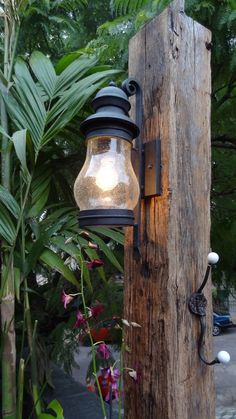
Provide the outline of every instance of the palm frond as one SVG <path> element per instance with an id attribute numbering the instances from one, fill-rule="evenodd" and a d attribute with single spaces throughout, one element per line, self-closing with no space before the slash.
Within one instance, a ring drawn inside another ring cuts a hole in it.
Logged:
<path id="1" fill-rule="evenodd" d="M 98 67 L 92 71 L 91 70 L 96 62 L 96 58 L 83 56 L 68 65 L 60 75 L 56 75 L 54 68 L 50 60 L 41 53 L 37 52 L 32 54 L 30 61 L 31 68 L 37 80 L 34 80 L 27 64 L 21 58 L 17 62 L 15 68 L 14 85 L 11 89 L 9 94 L 3 89 L 3 96 L 8 108 L 9 113 L 17 127 L 21 130 L 27 129 L 32 137 L 36 160 L 42 147 L 54 138 L 56 134 L 69 123 L 100 86 L 120 71 L 116 70 L 104 70 Z M 41 91 L 45 91 L 45 96 Z M 42 90 L 39 89 L 39 83 Z M 89 75 L 86 74 L 90 71 Z"/>
<path id="2" fill-rule="evenodd" d="M 16 230 L 15 226 L 12 221 L 11 217 L 6 207 L 1 204 L 0 205 L 0 238 L 6 240 L 6 241 L 10 246 L 14 243 L 16 235 Z"/>
<path id="3" fill-rule="evenodd" d="M 116 0 L 114 1 L 116 13 L 122 15 L 130 14 L 135 13 L 147 4 L 149 0 Z"/>

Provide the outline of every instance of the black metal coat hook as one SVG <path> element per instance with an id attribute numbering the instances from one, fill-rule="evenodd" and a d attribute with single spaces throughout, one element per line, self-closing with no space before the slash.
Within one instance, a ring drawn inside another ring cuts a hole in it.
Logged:
<path id="1" fill-rule="evenodd" d="M 214 265 L 218 262 L 219 258 L 217 253 L 212 252 L 208 254 L 208 264 L 205 275 L 203 281 L 201 285 L 196 292 L 192 294 L 189 300 L 189 309 L 191 313 L 195 315 L 199 318 L 200 328 L 200 335 L 198 341 L 198 354 L 201 361 L 207 365 L 213 365 L 217 363 L 221 363 L 226 364 L 230 361 L 230 355 L 225 351 L 220 351 L 217 356 L 213 361 L 207 361 L 204 356 L 203 352 L 205 332 L 206 330 L 206 313 L 207 301 L 203 293 L 203 290 L 208 280 L 212 265 Z"/>

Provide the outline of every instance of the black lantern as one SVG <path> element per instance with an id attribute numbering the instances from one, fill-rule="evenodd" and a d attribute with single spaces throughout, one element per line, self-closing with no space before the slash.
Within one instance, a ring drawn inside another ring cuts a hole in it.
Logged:
<path id="1" fill-rule="evenodd" d="M 130 103 L 127 95 L 124 90 L 117 87 L 114 83 L 110 83 L 110 85 L 100 90 L 96 96 L 92 103 L 95 113 L 87 118 L 81 125 L 81 131 L 85 135 L 87 143 L 87 153 L 86 160 L 75 182 L 74 189 L 74 193 L 76 201 L 80 209 L 79 218 L 80 227 L 99 225 L 108 225 L 125 226 L 134 225 L 134 209 L 138 202 L 140 193 L 139 184 L 133 169 L 131 161 L 132 140 L 137 137 L 139 133 L 139 129 L 135 123 L 129 118 Z"/>

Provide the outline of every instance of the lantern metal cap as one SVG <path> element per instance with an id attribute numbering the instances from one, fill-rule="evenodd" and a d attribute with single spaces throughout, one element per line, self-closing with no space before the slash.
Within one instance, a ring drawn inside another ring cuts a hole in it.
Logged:
<path id="1" fill-rule="evenodd" d="M 82 122 L 81 127 L 81 131 L 86 137 L 88 139 L 95 136 L 117 136 L 131 142 L 135 138 L 139 135 L 139 127 L 130 119 L 128 112 L 130 108 L 130 103 L 128 97 L 124 91 L 116 86 L 112 81 L 109 86 L 101 89 L 95 97 L 92 103 L 95 113 Z"/>
<path id="2" fill-rule="evenodd" d="M 120 88 L 118 88 L 114 82 L 110 82 L 108 86 L 99 90 L 94 99 L 92 103 L 92 105 L 95 111 L 101 107 L 106 106 L 117 106 L 124 110 L 125 114 L 126 113 L 130 110 L 131 106 L 128 97 L 124 91 Z"/>

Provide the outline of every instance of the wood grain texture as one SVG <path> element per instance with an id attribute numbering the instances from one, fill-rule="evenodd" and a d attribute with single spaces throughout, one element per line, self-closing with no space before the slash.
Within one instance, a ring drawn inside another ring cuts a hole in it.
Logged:
<path id="1" fill-rule="evenodd" d="M 185 0 L 176 0 L 172 1 L 172 2 L 169 7 L 174 11 L 179 12 L 184 12 L 185 6 Z"/>
<path id="2" fill-rule="evenodd" d="M 143 91 L 143 116 L 142 135 L 145 142 L 160 137 L 162 142 L 162 196 L 142 200 L 142 242 L 141 249 L 142 257 L 140 262 L 134 261 L 132 246 L 132 229 L 126 229 L 124 318 L 139 323 L 141 328 L 126 328 L 125 339 L 132 352 L 125 354 L 125 366 L 136 369 L 140 378 L 136 384 L 129 376 L 125 380 L 125 419 L 215 419 L 214 402 L 213 369 L 204 365 L 199 359 L 197 353 L 197 340 L 199 332 L 198 320 L 191 315 L 188 309 L 188 299 L 191 294 L 201 283 L 207 264 L 207 255 L 210 249 L 210 95 L 211 91 L 210 68 L 210 53 L 206 46 L 211 40 L 210 32 L 178 10 L 172 5 L 149 23 L 131 40 L 129 50 L 129 75 L 140 81 Z M 209 301 L 208 314 L 208 335 L 206 339 L 206 356 L 211 359 L 211 304 Z M 205 294 L 211 297 L 211 287 L 209 283 Z"/>

